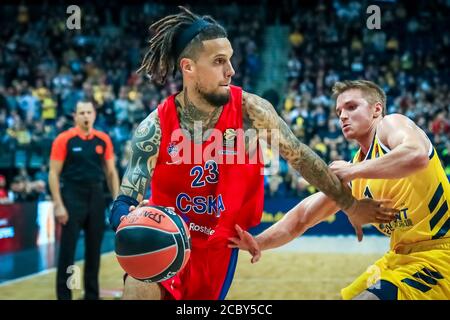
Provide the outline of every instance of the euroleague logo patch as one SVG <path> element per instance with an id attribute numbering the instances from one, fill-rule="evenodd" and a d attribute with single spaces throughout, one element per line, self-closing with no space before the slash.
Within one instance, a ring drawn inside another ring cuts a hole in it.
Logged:
<path id="1" fill-rule="evenodd" d="M 235 144 L 235 140 L 237 135 L 236 130 L 232 128 L 227 128 L 223 134 L 223 145 L 226 147 L 233 147 Z"/>
<path id="2" fill-rule="evenodd" d="M 223 135 L 225 140 L 234 140 L 237 134 L 235 129 L 231 128 L 227 128 L 229 129 L 226 129 Z"/>
<path id="3" fill-rule="evenodd" d="M 104 150 L 103 146 L 101 145 L 96 145 L 95 150 L 96 153 L 99 154 L 103 154 Z"/>

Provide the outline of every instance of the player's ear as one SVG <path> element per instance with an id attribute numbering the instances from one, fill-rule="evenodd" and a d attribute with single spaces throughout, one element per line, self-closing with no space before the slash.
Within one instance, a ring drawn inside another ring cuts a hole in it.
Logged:
<path id="1" fill-rule="evenodd" d="M 377 118 L 381 116 L 383 111 L 383 106 L 381 102 L 377 102 L 376 104 L 375 102 L 374 109 L 374 118 Z"/>
<path id="2" fill-rule="evenodd" d="M 182 74 L 186 73 L 188 74 L 192 74 L 194 67 L 193 60 L 192 60 L 188 58 L 182 58 L 180 61 L 180 68 L 182 72 Z"/>

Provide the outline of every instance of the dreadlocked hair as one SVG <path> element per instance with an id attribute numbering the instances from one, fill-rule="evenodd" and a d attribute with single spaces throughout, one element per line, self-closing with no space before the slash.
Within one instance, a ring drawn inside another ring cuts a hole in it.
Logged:
<path id="1" fill-rule="evenodd" d="M 226 38 L 227 34 L 224 28 L 219 24 L 210 16 L 199 16 L 193 13 L 184 7 L 178 6 L 181 12 L 177 14 L 167 16 L 152 24 L 149 29 L 150 33 L 154 29 L 154 35 L 149 41 L 149 48 L 144 57 L 140 67 L 137 72 L 145 71 L 146 75 L 152 80 L 160 84 L 165 84 L 167 77 L 171 72 L 174 76 L 182 58 L 190 58 L 195 60 L 199 51 L 203 46 L 201 41 L 219 38 Z M 203 19 L 211 24 L 203 30 L 191 40 L 178 57 L 175 56 L 174 49 L 174 36 L 180 31 L 188 27 L 198 19 Z"/>

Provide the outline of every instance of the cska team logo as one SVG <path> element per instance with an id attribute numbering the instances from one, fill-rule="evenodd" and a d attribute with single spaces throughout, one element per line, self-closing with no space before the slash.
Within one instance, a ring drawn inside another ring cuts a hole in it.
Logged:
<path id="1" fill-rule="evenodd" d="M 169 155 L 172 157 L 176 156 L 177 155 L 179 150 L 177 145 L 173 142 L 171 142 L 168 146 L 167 150 Z"/>

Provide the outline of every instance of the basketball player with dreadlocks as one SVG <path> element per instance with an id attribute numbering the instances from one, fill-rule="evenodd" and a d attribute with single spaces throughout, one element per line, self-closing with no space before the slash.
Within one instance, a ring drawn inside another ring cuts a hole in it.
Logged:
<path id="1" fill-rule="evenodd" d="M 237 250 L 228 248 L 228 238 L 236 235 L 235 224 L 246 230 L 258 224 L 262 215 L 264 195 L 262 167 L 258 142 L 252 145 L 241 132 L 251 129 L 258 133 L 255 140 L 262 139 L 275 145 L 274 132 L 281 155 L 306 179 L 336 202 L 347 214 L 351 222 L 359 234 L 363 224 L 371 222 L 383 223 L 393 220 L 395 210 L 383 206 L 384 202 L 370 199 L 356 200 L 349 190 L 314 152 L 296 138 L 268 101 L 230 84 L 235 72 L 230 61 L 233 51 L 224 28 L 209 16 L 200 17 L 180 6 L 180 13 L 163 18 L 151 26 L 156 32 L 149 42 L 149 49 L 143 60 L 141 68 L 152 80 L 163 84 L 170 73 L 180 70 L 183 80 L 183 90 L 167 98 L 137 127 L 132 140 L 132 155 L 121 185 L 120 194 L 114 203 L 110 219 L 113 229 L 117 228 L 122 217 L 138 206 L 148 203 L 173 208 L 186 221 L 191 233 L 192 249 L 188 263 L 176 276 L 159 283 L 145 283 L 129 277 L 125 278 L 123 299 L 224 299 L 231 284 L 237 261 Z M 147 203 L 143 198 L 147 187 L 151 182 L 151 197 Z M 189 149 L 196 150 L 186 157 Z M 271 134 L 259 134 L 264 131 Z"/>

